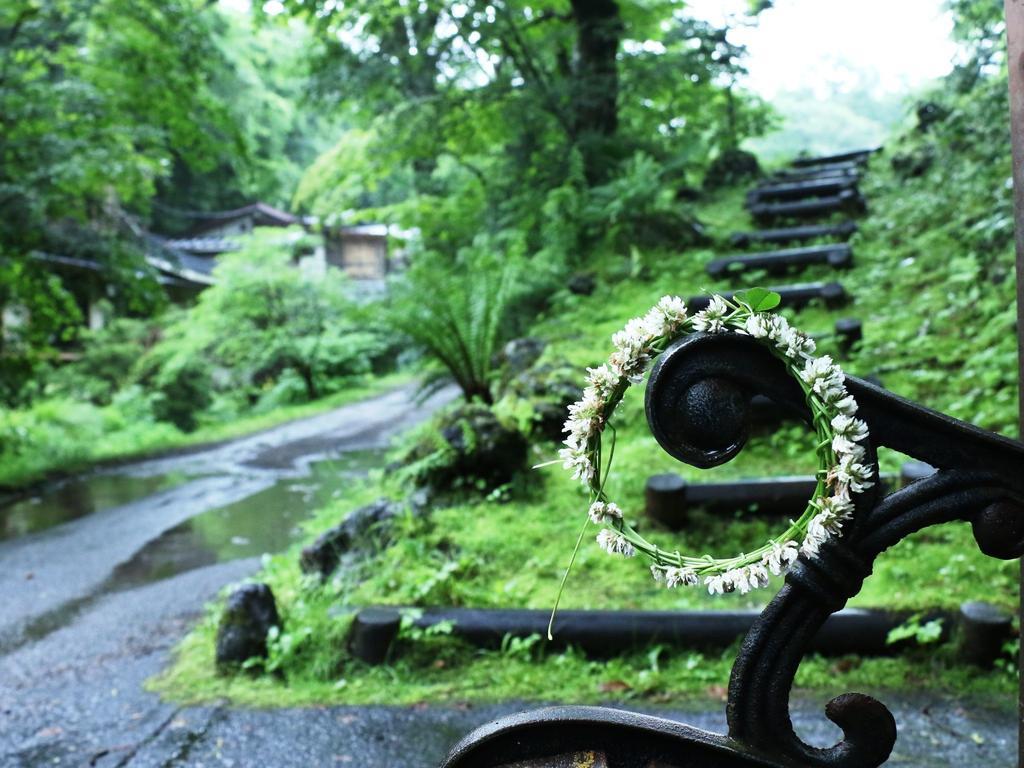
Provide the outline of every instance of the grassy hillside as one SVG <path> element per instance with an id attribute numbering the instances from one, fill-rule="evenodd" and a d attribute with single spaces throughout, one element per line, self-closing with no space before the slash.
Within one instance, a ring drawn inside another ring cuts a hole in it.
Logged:
<path id="1" fill-rule="evenodd" d="M 177 664 L 156 686 L 180 699 L 224 697 L 259 705 L 322 701 L 399 703 L 432 700 L 521 698 L 584 701 L 640 696 L 657 701 L 689 696 L 720 696 L 733 654 L 671 653 L 661 648 L 598 663 L 575 652 L 553 653 L 541 641 L 513 642 L 495 653 L 469 649 L 450 637 L 404 629 L 396 663 L 373 670 L 348 659 L 343 646 L 348 620 L 340 607 L 375 604 L 550 608 L 585 512 L 583 492 L 558 466 L 526 472 L 500 492 L 431 511 L 425 518 L 403 520 L 395 543 L 321 587 L 300 576 L 296 549 L 271 558 L 260 577 L 273 587 L 287 624 L 270 660 L 281 677 L 222 679 L 213 674 L 212 651 L 217 607 L 184 643 Z M 855 299 L 839 313 L 817 305 L 787 316 L 807 332 L 827 331 L 839 315 L 862 318 L 866 341 L 847 356 L 823 343 L 853 375 L 879 375 L 890 390 L 980 426 L 1015 436 L 1016 366 L 1008 164 L 991 142 L 965 145 L 952 141 L 964 122 L 988 119 L 982 108 L 952 117 L 929 133 L 911 133 L 874 158 L 864 187 L 871 209 L 854 239 L 856 267 L 839 277 Z M 608 357 L 611 334 L 663 296 L 778 282 L 758 273 L 743 277 L 742 285 L 712 280 L 703 272 L 706 261 L 730 250 L 724 241 L 730 231 L 751 226 L 742 209 L 743 189 L 735 188 L 705 200 L 698 211 L 715 242 L 705 248 L 602 257 L 594 266 L 599 287 L 591 297 L 558 294 L 532 332 L 549 342 L 544 359 L 580 370 Z M 854 605 L 901 608 L 954 607 L 964 600 L 983 598 L 1009 608 L 1017 603 L 1017 564 L 990 560 L 979 554 L 967 525 L 953 524 L 920 532 L 883 555 Z M 808 432 L 796 425 L 756 436 L 734 462 L 707 472 L 680 465 L 658 449 L 643 420 L 641 387 L 636 387 L 621 407 L 611 495 L 632 515 L 640 516 L 644 481 L 650 474 L 673 470 L 693 481 L 811 472 L 814 452 Z M 773 591 L 710 598 L 701 590 L 665 590 L 654 584 L 641 561 L 608 557 L 587 538 L 568 582 L 563 608 L 722 609 L 763 604 Z M 953 666 L 946 652 L 928 651 L 897 660 L 807 660 L 797 685 L 830 690 L 908 685 L 1010 691 L 1014 674 L 982 675 Z M 727 552 L 765 541 L 779 521 L 704 516 L 679 535 L 652 531 L 654 540 L 688 550 Z M 375 473 L 359 492 L 318 512 L 309 525 L 310 539 L 360 505 L 385 494 L 400 499 L 405 491 L 395 479 Z M 892 170 L 892 158 L 928 146 L 934 160 L 925 175 L 901 178 Z M 540 442 L 530 446 L 534 464 L 553 458 L 558 446 Z M 793 277 L 791 282 L 834 279 L 828 268 L 815 268 Z M 881 457 L 883 471 L 897 471 L 902 458 L 889 452 Z"/>

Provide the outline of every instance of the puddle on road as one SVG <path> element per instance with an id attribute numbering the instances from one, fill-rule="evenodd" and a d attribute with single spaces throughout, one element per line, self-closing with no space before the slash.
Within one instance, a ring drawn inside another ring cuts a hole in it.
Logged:
<path id="1" fill-rule="evenodd" d="M 19 501 L 0 509 L 0 541 L 35 533 L 96 512 L 124 505 L 153 494 L 182 484 L 191 478 L 182 472 L 147 477 L 113 474 L 99 474 L 60 482 L 54 489 L 44 494 Z"/>
<path id="2" fill-rule="evenodd" d="M 165 579 L 184 572 L 216 563 L 280 552 L 301 535 L 301 522 L 309 518 L 312 512 L 343 494 L 352 481 L 380 463 L 382 452 L 377 449 L 347 453 L 336 459 L 317 462 L 310 465 L 309 474 L 299 479 L 287 479 L 235 503 L 202 513 L 166 531 L 143 547 L 129 560 L 117 566 L 104 591 L 115 591 Z"/>
<path id="3" fill-rule="evenodd" d="M 29 642 L 36 641 L 69 624 L 104 596 L 165 579 L 209 565 L 282 551 L 301 535 L 301 523 L 320 507 L 341 496 L 354 480 L 381 464 L 384 450 L 352 451 L 333 459 L 311 463 L 304 477 L 282 479 L 272 486 L 232 504 L 206 511 L 168 530 L 142 547 L 129 559 L 117 565 L 110 576 L 87 594 L 37 616 L 12 636 L 0 636 L 0 654 L 9 652 Z"/>

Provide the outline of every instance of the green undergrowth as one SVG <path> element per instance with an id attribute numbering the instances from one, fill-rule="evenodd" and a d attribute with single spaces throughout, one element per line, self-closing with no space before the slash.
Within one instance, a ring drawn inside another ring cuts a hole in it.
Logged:
<path id="1" fill-rule="evenodd" d="M 214 674 L 212 658 L 216 605 L 180 648 L 175 665 L 154 684 L 173 698 L 194 701 L 223 697 L 253 705 L 525 699 L 584 702 L 635 698 L 652 701 L 721 696 L 734 651 L 710 655 L 654 648 L 610 660 L 591 660 L 576 652 L 549 652 L 541 639 L 508 642 L 502 651 L 472 650 L 451 637 L 405 630 L 392 664 L 370 669 L 350 659 L 345 650 L 346 606 L 388 605 L 551 608 L 588 504 L 581 487 L 555 466 L 529 472 L 485 499 L 474 498 L 400 521 L 393 544 L 320 586 L 299 574 L 296 549 L 270 558 L 259 578 L 272 585 L 287 626 L 271 652 L 272 676 L 223 678 Z M 974 157 L 970 174 L 955 166 L 956 152 L 921 179 L 895 178 L 885 155 L 875 157 L 864 187 L 871 209 L 854 241 L 856 267 L 840 276 L 821 266 L 787 279 L 758 274 L 714 281 L 703 271 L 707 260 L 729 252 L 728 232 L 752 227 L 742 208 L 743 189 L 725 190 L 703 204 L 698 214 L 714 240 L 703 248 L 600 256 L 593 265 L 599 285 L 592 297 L 559 294 L 531 331 L 550 343 L 541 360 L 567 362 L 580 371 L 607 358 L 611 334 L 666 293 L 688 296 L 708 290 L 840 279 L 854 300 L 841 311 L 815 306 L 787 314 L 796 326 L 811 333 L 826 332 L 842 315 L 861 318 L 866 341 L 846 354 L 824 339 L 818 349 L 835 355 L 851 375 L 877 375 L 891 391 L 988 429 L 1016 435 L 1016 365 L 1011 242 L 1002 228 L 1009 196 L 987 194 L 1002 172 Z M 1017 602 L 1017 564 L 985 558 L 978 550 L 968 524 L 949 524 L 920 531 L 882 555 L 853 605 L 899 609 L 954 608 L 965 600 L 987 600 L 1010 610 Z M 642 510 L 644 480 L 653 473 L 677 472 L 694 482 L 813 472 L 813 437 L 798 424 L 754 435 L 737 460 L 708 472 L 681 465 L 656 447 L 643 418 L 642 387 L 634 388 L 616 414 L 617 440 L 609 493 L 635 521 Z M 610 558 L 594 546 L 591 526 L 567 583 L 562 608 L 725 609 L 762 606 L 773 590 L 711 598 L 700 590 L 664 590 L 655 584 L 641 561 Z M 886 687 L 1009 693 L 1016 673 L 981 674 L 955 666 L 947 650 L 925 649 L 896 659 L 808 659 L 801 668 L 797 686 L 817 690 L 877 689 Z M 734 552 L 763 543 L 784 522 L 739 513 L 726 517 L 695 513 L 685 531 L 670 534 L 640 523 L 654 541 L 690 552 Z M 374 497 L 404 495 L 396 481 L 377 472 L 356 494 L 317 512 L 308 527 L 310 539 Z M 532 464 L 553 459 L 556 443 L 531 445 Z M 904 457 L 882 451 L 882 471 L 897 472 Z"/>
<path id="2" fill-rule="evenodd" d="M 184 432 L 172 424 L 144 419 L 135 420 L 115 406 L 97 406 L 86 402 L 46 401 L 34 408 L 7 416 L 22 420 L 21 428 L 32 431 L 34 438 L 42 447 L 24 454 L 6 455 L 0 469 L 0 490 L 23 488 L 58 474 L 65 475 L 83 471 L 100 464 L 118 463 L 212 444 L 265 430 L 286 422 L 315 415 L 336 407 L 372 396 L 412 381 L 411 373 L 397 373 L 377 378 L 364 377 L 338 392 L 312 402 L 281 406 L 223 421 L 211 421 L 190 432 Z"/>
<path id="3" fill-rule="evenodd" d="M 386 665 L 372 667 L 349 659 L 324 674 L 311 674 L 220 677 L 213 673 L 213 635 L 207 623 L 183 642 L 175 668 L 150 682 L 149 688 L 188 705 L 225 698 L 238 705 L 264 707 L 327 705 L 396 705 L 484 703 L 513 700 L 583 704 L 691 705 L 716 709 L 724 706 L 731 666 L 739 646 L 713 652 L 673 649 L 657 646 L 611 658 L 589 658 L 579 650 L 547 651 L 539 636 L 510 642 L 500 649 L 480 650 L 446 637 L 424 637 L 406 632 L 393 648 L 394 656 Z M 796 692 L 817 692 L 830 696 L 852 690 L 874 694 L 885 702 L 887 692 L 911 690 L 936 696 L 983 697 L 991 703 L 1015 701 L 1016 677 L 1001 671 L 994 673 L 956 664 L 947 650 L 926 649 L 902 657 L 810 656 L 802 664 L 796 680 Z"/>

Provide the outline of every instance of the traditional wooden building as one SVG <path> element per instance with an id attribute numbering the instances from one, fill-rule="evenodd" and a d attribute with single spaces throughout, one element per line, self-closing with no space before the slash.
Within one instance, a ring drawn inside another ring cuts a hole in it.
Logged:
<path id="1" fill-rule="evenodd" d="M 378 223 L 343 227 L 325 227 L 323 231 L 326 265 L 341 268 L 351 279 L 383 279 L 391 271 L 389 259 L 388 239 L 389 227 Z"/>

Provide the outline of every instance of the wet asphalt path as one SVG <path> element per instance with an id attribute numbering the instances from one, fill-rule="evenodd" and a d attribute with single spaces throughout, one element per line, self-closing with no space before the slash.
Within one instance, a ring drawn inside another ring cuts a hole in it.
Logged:
<path id="1" fill-rule="evenodd" d="M 336 707 L 271 710 L 234 709 L 223 705 L 179 707 L 143 690 L 144 682 L 166 665 L 169 652 L 200 614 L 203 606 L 225 586 L 256 571 L 259 557 L 214 563 L 127 589 L 104 590 L 120 563 L 182 519 L 250 495 L 285 477 L 302 478 L 310 463 L 326 453 L 379 447 L 393 434 L 424 417 L 430 409 L 411 405 L 409 389 L 404 389 L 197 454 L 157 460 L 117 470 L 157 474 L 173 471 L 207 475 L 114 509 L 98 512 L 37 534 L 0 543 L 0 767 L 77 766 L 148 768 L 179 768 L 183 766 L 357 766 L 361 768 L 431 768 L 464 732 L 495 717 L 525 708 L 521 704 L 433 707 Z M 1015 755 L 1016 715 L 1011 703 L 938 701 L 880 695 L 895 713 L 902 733 L 891 766 L 1011 766 Z M 797 700 L 793 718 L 803 736 L 825 745 L 837 739 L 839 733 L 821 714 L 822 700 Z M 705 705 L 659 713 L 711 730 L 724 731 L 724 704 L 710 701 Z"/>
<path id="2" fill-rule="evenodd" d="M 421 406 L 413 401 L 414 386 L 407 386 L 367 400 L 208 449 L 117 468 L 116 473 L 140 476 L 183 474 L 190 479 L 172 488 L 78 518 L 37 533 L 0 542 L 0 765 L 125 765 L 135 751 L 165 729 L 176 730 L 175 722 L 167 719 L 178 710 L 142 690 L 143 681 L 160 670 L 168 652 L 221 588 L 256 571 L 259 557 L 190 566 L 166 578 L 154 577 L 137 586 L 118 578 L 154 542 L 180 524 L 215 509 L 240 502 L 281 482 L 302 482 L 314 462 L 346 453 L 384 448 L 393 436 L 423 419 L 455 394 L 448 389 Z"/>

